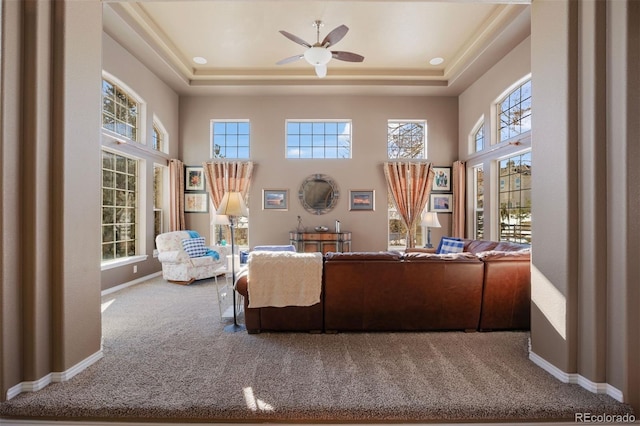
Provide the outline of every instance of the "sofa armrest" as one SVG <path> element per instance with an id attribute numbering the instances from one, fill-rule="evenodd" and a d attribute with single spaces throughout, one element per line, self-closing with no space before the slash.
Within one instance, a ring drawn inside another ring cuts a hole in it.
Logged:
<path id="1" fill-rule="evenodd" d="M 163 263 L 185 263 L 190 259 L 188 255 L 185 251 L 181 250 L 176 250 L 174 251 L 170 251 L 160 252 L 158 255 L 158 260 Z"/>

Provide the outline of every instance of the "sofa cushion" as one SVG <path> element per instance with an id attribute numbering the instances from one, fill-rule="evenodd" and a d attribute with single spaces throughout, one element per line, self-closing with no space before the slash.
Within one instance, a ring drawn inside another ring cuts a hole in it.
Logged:
<path id="1" fill-rule="evenodd" d="M 194 258 L 195 257 L 201 257 L 206 255 L 209 249 L 205 245 L 205 237 L 198 237 L 196 238 L 182 239 L 182 244 L 184 249 L 190 257 Z"/>
<path id="2" fill-rule="evenodd" d="M 441 254 L 422 252 L 406 252 L 404 256 L 404 261 L 436 261 L 440 260 L 451 261 L 468 261 L 475 262 L 480 261 L 476 255 L 467 252 L 451 253 Z"/>
<path id="3" fill-rule="evenodd" d="M 464 247 L 464 243 L 460 238 L 443 237 L 440 241 L 438 248 L 435 253 L 440 254 L 459 253 L 463 252 Z"/>

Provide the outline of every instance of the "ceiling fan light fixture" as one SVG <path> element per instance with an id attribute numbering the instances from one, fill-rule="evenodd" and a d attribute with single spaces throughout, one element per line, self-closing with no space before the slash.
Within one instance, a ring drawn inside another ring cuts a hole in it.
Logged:
<path id="1" fill-rule="evenodd" d="M 304 52 L 304 57 L 307 62 L 314 66 L 321 65 L 325 65 L 331 60 L 332 56 L 331 51 L 325 48 L 321 47 L 311 47 Z"/>
<path id="2" fill-rule="evenodd" d="M 316 65 L 315 68 L 316 74 L 318 78 L 322 78 L 326 77 L 327 73 L 327 66 L 325 65 Z"/>

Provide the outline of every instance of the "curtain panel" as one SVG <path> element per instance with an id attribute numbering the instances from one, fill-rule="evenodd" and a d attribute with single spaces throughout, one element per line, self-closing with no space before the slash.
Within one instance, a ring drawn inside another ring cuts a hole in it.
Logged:
<path id="1" fill-rule="evenodd" d="M 385 162 L 383 166 L 386 179 L 391 196 L 402 221 L 407 228 L 406 243 L 406 248 L 411 248 L 415 246 L 415 241 L 414 228 L 421 219 L 421 215 L 428 201 L 435 173 L 432 169 L 431 163 L 419 162 Z"/>
<path id="2" fill-rule="evenodd" d="M 215 161 L 203 163 L 208 192 L 215 211 L 218 207 L 225 193 L 229 191 L 234 192 L 240 192 L 245 200 L 248 192 L 251 180 L 253 168 L 253 162 L 249 161 Z"/>
<path id="3" fill-rule="evenodd" d="M 466 163 L 463 161 L 457 161 L 453 163 L 452 177 L 453 181 L 453 191 L 452 236 L 458 238 L 465 238 L 465 228 L 466 210 L 465 206 L 466 194 Z"/>
<path id="4" fill-rule="evenodd" d="M 182 161 L 175 159 L 171 159 L 169 162 L 169 199 L 170 231 L 175 231 L 184 230 L 186 226 L 184 214 L 184 165 Z"/>

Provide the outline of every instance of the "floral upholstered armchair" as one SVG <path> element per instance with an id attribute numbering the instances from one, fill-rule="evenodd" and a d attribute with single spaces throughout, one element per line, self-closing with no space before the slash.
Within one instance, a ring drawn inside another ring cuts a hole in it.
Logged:
<path id="1" fill-rule="evenodd" d="M 225 246 L 217 246 L 209 247 L 205 246 L 205 238 L 201 237 L 194 231 L 173 231 L 157 235 L 156 240 L 156 246 L 158 250 L 158 259 L 162 265 L 163 278 L 169 282 L 186 285 L 191 284 L 193 281 L 212 277 L 224 273 L 221 267 L 226 266 L 227 258 L 231 250 Z"/>

